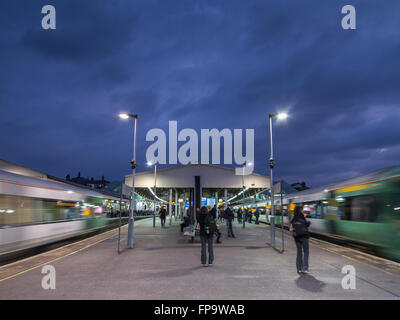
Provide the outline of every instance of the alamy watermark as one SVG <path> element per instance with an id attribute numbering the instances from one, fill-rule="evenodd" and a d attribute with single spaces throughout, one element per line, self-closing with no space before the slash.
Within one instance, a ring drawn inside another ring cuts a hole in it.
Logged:
<path id="1" fill-rule="evenodd" d="M 42 19 L 41 24 L 43 29 L 45 30 L 52 29 L 50 30 L 55 30 L 56 28 L 56 10 L 54 6 L 50 5 L 46 5 L 42 7 L 42 14 L 46 14 L 45 15 Z"/>
<path id="2" fill-rule="evenodd" d="M 348 290 L 355 290 L 356 288 L 356 270 L 354 266 L 350 265 L 345 265 L 340 272 L 347 275 L 343 277 L 341 283 L 343 289 Z"/>
<path id="3" fill-rule="evenodd" d="M 54 266 L 50 265 L 46 265 L 42 267 L 41 273 L 46 275 L 42 278 L 41 285 L 44 290 L 48 290 L 50 289 L 55 290 L 56 288 L 56 271 Z"/>
<path id="4" fill-rule="evenodd" d="M 243 129 L 229 129 L 225 128 L 220 131 L 217 129 L 200 129 L 200 159 L 199 156 L 199 138 L 197 132 L 193 129 L 186 128 L 178 131 L 178 121 L 169 121 L 168 140 L 168 164 L 177 164 L 178 162 L 182 165 L 199 163 L 204 164 L 210 164 L 210 148 L 211 150 L 211 164 L 221 164 L 221 147 L 223 138 L 223 164 L 233 164 L 242 165 L 236 168 L 235 173 L 238 175 L 247 175 L 252 173 L 254 169 L 254 129 L 245 129 L 245 148 L 243 148 Z M 164 130 L 156 128 L 148 131 L 146 135 L 146 141 L 154 142 L 146 149 L 146 160 L 152 163 L 167 164 L 167 135 Z M 186 142 L 178 148 L 178 142 Z M 243 155 L 243 149 L 245 149 L 245 154 Z"/>

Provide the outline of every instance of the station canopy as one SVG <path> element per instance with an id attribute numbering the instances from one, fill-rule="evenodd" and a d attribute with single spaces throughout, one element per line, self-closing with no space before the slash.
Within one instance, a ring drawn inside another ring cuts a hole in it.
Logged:
<path id="1" fill-rule="evenodd" d="M 219 199 L 223 199 L 226 188 L 228 200 L 234 197 L 238 200 L 238 194 L 244 190 L 245 197 L 249 197 L 268 189 L 270 185 L 269 177 L 267 176 L 254 173 L 247 175 L 236 175 L 235 169 L 226 167 L 206 164 L 191 164 L 161 169 L 157 167 L 156 180 L 156 193 L 157 197 L 168 201 L 169 193 L 171 189 L 176 197 L 187 197 L 190 191 L 196 188 L 195 176 L 198 177 L 201 193 L 201 197 L 214 197 L 217 193 Z M 153 170 L 135 174 L 135 191 L 141 196 L 148 199 L 154 199 L 154 186 L 155 182 Z M 132 187 L 132 175 L 125 175 L 125 184 Z M 240 198 L 244 195 L 240 194 Z"/>

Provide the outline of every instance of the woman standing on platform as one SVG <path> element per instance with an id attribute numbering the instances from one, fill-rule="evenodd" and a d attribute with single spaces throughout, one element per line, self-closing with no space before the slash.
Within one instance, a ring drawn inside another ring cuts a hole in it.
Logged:
<path id="1" fill-rule="evenodd" d="M 200 215 L 199 213 L 198 221 L 200 225 L 201 251 L 201 262 L 204 267 L 211 266 L 213 265 L 214 258 L 213 247 L 213 237 L 215 230 L 215 220 L 213 216 L 208 211 L 207 207 L 203 206 L 200 210 Z M 206 253 L 207 249 L 208 244 L 208 266 L 207 263 L 207 257 Z"/>
<path id="2" fill-rule="evenodd" d="M 298 273 L 309 273 L 309 264 L 308 266 L 309 258 L 309 234 L 308 229 L 310 222 L 306 220 L 304 216 L 303 209 L 301 206 L 296 206 L 294 210 L 294 216 L 291 222 L 290 228 L 292 232 L 295 242 L 297 249 L 296 265 Z"/>

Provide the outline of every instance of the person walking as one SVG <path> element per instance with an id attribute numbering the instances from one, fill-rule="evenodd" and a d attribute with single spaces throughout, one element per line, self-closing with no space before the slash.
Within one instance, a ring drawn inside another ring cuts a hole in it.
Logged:
<path id="1" fill-rule="evenodd" d="M 298 273 L 309 273 L 309 236 L 308 227 L 310 226 L 310 222 L 305 219 L 303 211 L 303 207 L 297 205 L 294 210 L 294 215 L 291 221 L 290 229 L 291 229 L 295 242 L 297 249 L 296 265 Z"/>
<path id="2" fill-rule="evenodd" d="M 159 214 L 161 221 L 161 226 L 163 227 L 165 226 L 166 214 L 166 209 L 162 206 L 161 206 Z"/>
<path id="3" fill-rule="evenodd" d="M 225 211 L 225 215 L 227 220 L 228 232 L 228 237 L 236 238 L 235 237 L 235 235 L 233 233 L 232 222 L 234 219 L 234 214 L 231 207 L 233 206 L 231 204 L 230 207 L 229 205 Z"/>
<path id="4" fill-rule="evenodd" d="M 204 205 L 200 210 L 198 217 L 198 222 L 200 226 L 201 251 L 201 264 L 205 267 L 212 266 L 214 261 L 213 242 L 213 236 L 215 232 L 216 227 L 215 220 L 208 210 Z M 208 247 L 208 265 L 207 262 L 207 245 Z"/>

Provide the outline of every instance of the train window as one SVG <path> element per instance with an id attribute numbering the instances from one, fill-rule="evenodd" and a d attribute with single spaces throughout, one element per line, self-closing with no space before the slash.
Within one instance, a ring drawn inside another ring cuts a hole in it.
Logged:
<path id="1" fill-rule="evenodd" d="M 366 195 L 364 196 L 354 197 L 352 198 L 346 213 L 349 215 L 347 220 L 367 222 L 372 222 L 376 221 L 377 215 L 377 209 L 378 209 L 376 197 L 372 195 Z"/>
<path id="2" fill-rule="evenodd" d="M 306 217 L 315 218 L 321 218 L 321 205 L 320 203 L 312 202 L 314 203 L 310 203 L 304 204 L 303 209 L 304 213 Z"/>

